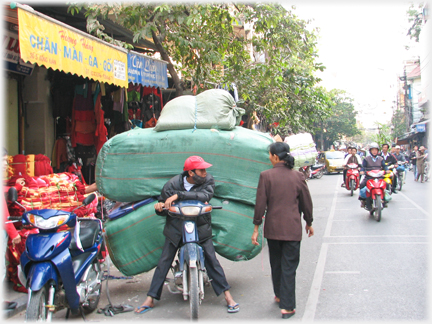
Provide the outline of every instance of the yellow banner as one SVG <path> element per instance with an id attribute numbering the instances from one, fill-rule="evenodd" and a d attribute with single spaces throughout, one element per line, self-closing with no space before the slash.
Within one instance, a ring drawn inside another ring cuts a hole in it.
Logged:
<path id="1" fill-rule="evenodd" d="M 26 62 L 36 63 L 55 70 L 57 69 L 84 77 L 99 81 L 124 87 L 128 87 L 127 72 L 127 53 L 83 35 L 61 25 L 52 22 L 22 9 L 18 8 L 20 54 L 22 59 Z"/>

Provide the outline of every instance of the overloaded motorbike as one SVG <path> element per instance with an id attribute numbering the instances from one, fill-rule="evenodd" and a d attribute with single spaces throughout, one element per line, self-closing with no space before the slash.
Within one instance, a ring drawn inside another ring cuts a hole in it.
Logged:
<path id="1" fill-rule="evenodd" d="M 359 188 L 360 178 L 359 168 L 358 164 L 354 163 L 351 163 L 347 164 L 347 171 L 345 181 L 345 185 L 346 189 L 350 191 L 351 195 L 352 196 L 353 196 L 353 192 Z"/>
<path id="2" fill-rule="evenodd" d="M 386 171 L 380 170 L 372 170 L 365 173 L 371 178 L 367 180 L 366 185 L 366 199 L 372 199 L 372 208 L 369 212 L 372 217 L 373 215 L 378 223 L 381 219 L 382 209 L 386 206 L 385 197 L 385 192 L 387 183 L 384 180 L 384 176 L 386 173 Z"/>
<path id="3" fill-rule="evenodd" d="M 67 308 L 67 318 L 70 310 L 73 315 L 88 313 L 95 310 L 99 302 L 101 291 L 102 274 L 100 260 L 102 259 L 101 250 L 103 240 L 102 225 L 99 219 L 77 217 L 74 211 L 90 204 L 96 197 L 95 193 L 87 196 L 80 206 L 69 212 L 51 209 L 33 210 L 28 211 L 17 202 L 18 195 L 15 188 L 10 188 L 8 193 L 10 201 L 20 205 L 24 210 L 23 215 L 19 217 L 9 216 L 10 220 L 22 222 L 24 228 L 37 228 L 39 233 L 35 234 L 30 234 L 26 241 L 26 247 L 20 258 L 20 265 L 26 280 L 25 285 L 28 290 L 28 298 L 25 317 L 27 321 L 51 321 L 53 313 L 63 308 Z"/>
<path id="4" fill-rule="evenodd" d="M 199 245 L 198 231 L 196 223 L 197 218 L 205 214 L 209 213 L 214 209 L 222 209 L 222 207 L 218 207 L 207 204 L 197 200 L 185 200 L 172 205 L 168 210 L 170 216 L 177 217 L 183 220 L 181 245 L 178 251 L 177 259 L 175 260 L 171 269 L 174 275 L 173 279 L 167 277 L 167 282 L 170 292 L 174 293 L 181 292 L 185 301 L 189 299 L 190 309 L 190 315 L 191 319 L 198 319 L 199 311 L 199 306 L 204 298 L 204 286 L 206 279 L 208 279 L 206 272 L 203 248 Z M 169 285 L 171 282 L 174 286 L 174 288 Z"/>

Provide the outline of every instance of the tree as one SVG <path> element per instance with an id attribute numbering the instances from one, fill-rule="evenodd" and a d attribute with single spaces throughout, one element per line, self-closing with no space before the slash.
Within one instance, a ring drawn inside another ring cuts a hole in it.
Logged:
<path id="1" fill-rule="evenodd" d="M 395 110 L 392 116 L 391 123 L 391 135 L 392 139 L 394 139 L 398 137 L 401 137 L 405 134 L 406 130 L 406 116 L 403 110 L 399 109 Z"/>
<path id="2" fill-rule="evenodd" d="M 378 135 L 377 133 L 374 137 L 373 135 L 373 141 L 377 143 L 380 147 L 384 144 L 389 144 L 391 147 L 392 141 L 391 129 L 389 125 L 382 124 L 380 123 L 376 123 L 378 130 Z"/>
<path id="3" fill-rule="evenodd" d="M 408 31 L 407 36 L 409 36 L 411 40 L 413 37 L 416 42 L 419 42 L 419 38 L 421 31 L 423 20 L 423 11 L 424 3 L 420 3 L 416 6 L 413 2 L 408 9 L 407 13 L 408 17 L 408 21 L 412 24 Z"/>
<path id="4" fill-rule="evenodd" d="M 74 13 L 80 10 L 85 10 L 88 31 L 104 39 L 109 39 L 98 19 L 110 17 L 118 23 L 133 32 L 135 41 L 139 39 L 148 38 L 152 39 L 163 60 L 168 62 L 168 68 L 176 89 L 176 95 L 182 95 L 184 87 L 183 80 L 191 80 L 202 91 L 217 84 L 221 85 L 235 83 L 242 98 L 241 103 L 249 114 L 258 109 L 269 123 L 278 122 L 280 128 L 295 132 L 312 130 L 314 123 L 329 113 L 329 99 L 324 91 L 315 85 L 321 80 L 313 75 L 317 71 L 325 68 L 317 62 L 316 37 L 313 31 L 308 31 L 306 22 L 298 18 L 290 11 L 277 4 L 258 3 L 254 4 L 185 4 L 168 5 L 164 4 L 126 3 L 118 4 L 73 4 L 69 10 Z M 247 38 L 237 35 L 233 27 L 233 20 L 252 26 L 253 38 Z M 252 61 L 248 48 L 252 48 L 254 53 L 265 54 L 265 61 Z"/>
<path id="5" fill-rule="evenodd" d="M 331 143 L 338 141 L 344 137 L 353 137 L 361 134 L 360 130 L 357 128 L 356 119 L 357 113 L 354 108 L 353 99 L 349 97 L 345 91 L 336 89 L 332 89 L 329 93 L 332 102 L 331 111 L 328 117 L 321 122 L 316 124 L 316 130 L 315 134 L 317 139 L 321 138 L 327 143 L 326 148 Z"/>
<path id="6" fill-rule="evenodd" d="M 182 4 L 170 5 L 166 4 L 124 3 L 117 4 L 105 3 L 74 4 L 70 8 L 71 14 L 84 9 L 87 20 L 87 30 L 101 38 L 107 40 L 109 36 L 103 32 L 104 27 L 99 23 L 98 18 L 110 18 L 119 24 L 132 31 L 134 36 L 134 41 L 141 39 L 152 39 L 162 59 L 168 62 L 167 67 L 176 87 L 176 95 L 182 95 L 185 86 L 180 76 L 180 72 L 185 80 L 190 79 L 196 84 L 213 83 L 221 83 L 223 70 L 219 67 L 223 66 L 225 58 L 236 53 L 238 62 L 247 57 L 242 41 L 234 36 L 232 24 L 232 17 L 226 4 Z M 150 55 L 155 54 L 149 51 Z"/>

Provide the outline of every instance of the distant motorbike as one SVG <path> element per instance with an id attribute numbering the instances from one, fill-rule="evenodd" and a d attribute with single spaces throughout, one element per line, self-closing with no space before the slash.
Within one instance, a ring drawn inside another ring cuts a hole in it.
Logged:
<path id="1" fill-rule="evenodd" d="M 384 176 L 386 172 L 382 170 L 372 170 L 365 173 L 372 179 L 367 180 L 366 185 L 366 195 L 367 199 L 372 199 L 372 208 L 369 212 L 372 217 L 373 215 L 378 223 L 381 219 L 382 210 L 385 206 L 385 191 L 387 183 L 384 180 Z"/>
<path id="2" fill-rule="evenodd" d="M 191 319 L 198 319 L 199 312 L 198 308 L 204 298 L 204 277 L 207 277 L 203 249 L 199 244 L 198 230 L 196 223 L 197 217 L 210 213 L 214 209 L 222 209 L 222 207 L 216 207 L 197 200 L 185 200 L 171 206 L 168 211 L 171 216 L 179 218 L 183 220 L 182 235 L 182 239 L 181 246 L 178 251 L 178 256 L 172 267 L 174 279 L 167 278 L 167 282 L 173 282 L 175 287 L 168 286 L 170 292 L 175 293 L 181 292 L 185 301 L 189 299 L 190 309 L 190 313 Z"/>
<path id="3" fill-rule="evenodd" d="M 49 209 L 35 210 L 25 211 L 21 217 L 8 217 L 14 221 L 21 221 L 24 227 L 37 228 L 40 233 L 30 234 L 26 241 L 26 248 L 20 259 L 21 267 L 26 279 L 25 285 L 28 290 L 28 298 L 26 310 L 26 321 L 51 321 L 53 313 L 65 307 L 75 315 L 81 313 L 84 318 L 84 312 L 90 312 L 96 309 L 99 302 L 101 291 L 102 274 L 100 262 L 103 239 L 101 220 L 89 218 L 78 218 L 73 211 L 89 204 L 96 198 L 96 194 L 91 194 L 83 201 L 82 205 L 70 212 Z M 17 204 L 17 192 L 15 188 L 11 188 L 8 193 L 10 201 Z"/>
<path id="4" fill-rule="evenodd" d="M 325 169 L 325 165 L 321 164 L 315 164 L 310 167 L 310 171 L 309 178 L 311 179 L 315 178 L 320 179 L 324 174 Z"/>
<path id="5" fill-rule="evenodd" d="M 360 176 L 358 168 L 359 168 L 358 164 L 354 163 L 349 163 L 347 166 L 347 171 L 345 181 L 345 186 L 347 190 L 350 190 L 351 194 L 351 196 L 353 196 L 353 192 L 359 188 L 360 178 Z"/>

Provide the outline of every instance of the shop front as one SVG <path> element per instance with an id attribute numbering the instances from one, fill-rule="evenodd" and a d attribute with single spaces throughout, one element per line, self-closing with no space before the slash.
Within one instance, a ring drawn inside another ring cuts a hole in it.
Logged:
<path id="1" fill-rule="evenodd" d="M 20 49 L 21 74 L 8 68 L 6 87 L 8 97 L 6 107 L 5 125 L 10 125 L 5 136 L 5 145 L 10 155 L 34 155 L 41 154 L 47 156 L 51 161 L 54 172 L 61 172 L 77 169 L 81 166 L 85 182 L 89 184 L 94 182 L 94 168 L 98 152 L 107 139 L 136 125 L 143 127 L 153 127 L 163 106 L 161 89 L 168 87 L 166 62 L 152 59 L 137 52 L 131 52 L 108 43 L 25 6 L 18 5 L 15 11 L 15 21 L 8 19 L 9 29 L 18 31 L 19 37 L 15 47 Z M 26 66 L 28 73 L 22 74 Z M 129 59 L 133 64 L 128 65 Z"/>

